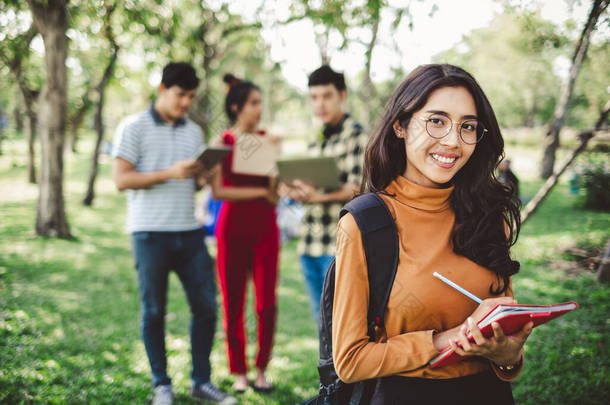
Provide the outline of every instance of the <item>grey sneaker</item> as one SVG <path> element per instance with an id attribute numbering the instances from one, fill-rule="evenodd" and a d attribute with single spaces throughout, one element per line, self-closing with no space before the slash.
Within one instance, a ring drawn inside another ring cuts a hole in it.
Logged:
<path id="1" fill-rule="evenodd" d="M 194 397 L 215 403 L 222 405 L 237 405 L 238 401 L 233 397 L 228 395 L 222 391 L 210 382 L 205 383 L 197 385 L 193 385 L 191 389 L 191 395 Z"/>
<path id="2" fill-rule="evenodd" d="M 152 405 L 172 405 L 173 401 L 173 394 L 171 385 L 167 384 L 168 385 L 160 385 L 154 388 L 154 397 Z"/>

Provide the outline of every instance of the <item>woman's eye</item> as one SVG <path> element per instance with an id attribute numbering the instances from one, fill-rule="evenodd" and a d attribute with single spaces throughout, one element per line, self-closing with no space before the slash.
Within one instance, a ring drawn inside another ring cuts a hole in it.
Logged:
<path id="1" fill-rule="evenodd" d="M 428 121 L 433 124 L 439 126 L 443 126 L 444 123 L 441 119 L 437 118 L 429 118 Z"/>
<path id="2" fill-rule="evenodd" d="M 461 128 L 467 131 L 472 131 L 472 132 L 476 131 L 476 125 L 472 123 L 464 123 Z"/>

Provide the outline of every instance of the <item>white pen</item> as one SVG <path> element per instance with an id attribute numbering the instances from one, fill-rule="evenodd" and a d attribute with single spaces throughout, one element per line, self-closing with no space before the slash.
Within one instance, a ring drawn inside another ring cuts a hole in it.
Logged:
<path id="1" fill-rule="evenodd" d="M 478 303 L 482 303 L 482 300 L 476 296 L 455 283 L 436 272 L 434 272 L 433 275 L 460 292 L 465 295 L 472 299 Z"/>

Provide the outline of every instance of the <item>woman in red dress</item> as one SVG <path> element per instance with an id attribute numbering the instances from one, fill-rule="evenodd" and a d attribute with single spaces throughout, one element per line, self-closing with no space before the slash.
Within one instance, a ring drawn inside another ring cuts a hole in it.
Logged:
<path id="1" fill-rule="evenodd" d="M 279 238 L 275 207 L 277 202 L 274 179 L 269 177 L 237 174 L 232 171 L 233 151 L 221 166 L 212 182 L 213 197 L 224 201 L 218 219 L 216 234 L 218 248 L 217 259 L 218 275 L 223 297 L 224 323 L 230 373 L 238 375 L 233 387 L 238 392 L 243 392 L 248 387 L 246 353 L 246 335 L 244 318 L 247 281 L 251 275 L 254 284 L 258 347 L 255 363 L 257 375 L 252 387 L 257 391 L 270 392 L 273 388 L 264 375 L 270 358 L 275 328 L 277 308 L 276 289 L 278 272 Z M 253 83 L 240 80 L 227 73 L 224 80 L 229 86 L 225 104 L 225 109 L 232 126 L 223 133 L 218 143 L 228 146 L 234 146 L 241 136 L 270 136 L 257 128 L 262 114 L 261 92 Z"/>

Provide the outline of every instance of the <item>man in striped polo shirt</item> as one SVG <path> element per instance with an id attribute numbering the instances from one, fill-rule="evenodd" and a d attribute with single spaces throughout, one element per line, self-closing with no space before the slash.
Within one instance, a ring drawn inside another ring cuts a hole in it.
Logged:
<path id="1" fill-rule="evenodd" d="M 169 271 L 174 270 L 180 279 L 188 300 L 191 312 L 192 395 L 215 403 L 236 404 L 236 400 L 222 392 L 210 382 L 211 368 L 209 358 L 215 332 L 216 316 L 216 287 L 213 261 L 204 245 L 204 232 L 195 217 L 195 190 L 213 173 L 204 173 L 202 165 L 191 158 L 203 142 L 202 132 L 199 126 L 185 117 L 198 85 L 198 79 L 192 66 L 186 63 L 169 63 L 164 69 L 156 100 L 149 109 L 132 118 L 117 135 L 115 142 L 113 172 L 114 181 L 119 190 L 128 190 L 127 230 L 131 233 L 133 253 L 135 261 L 141 298 L 141 320 L 142 336 L 151 368 L 155 393 L 153 405 L 170 405 L 173 401 L 171 381 L 167 373 L 164 327 Z"/>

